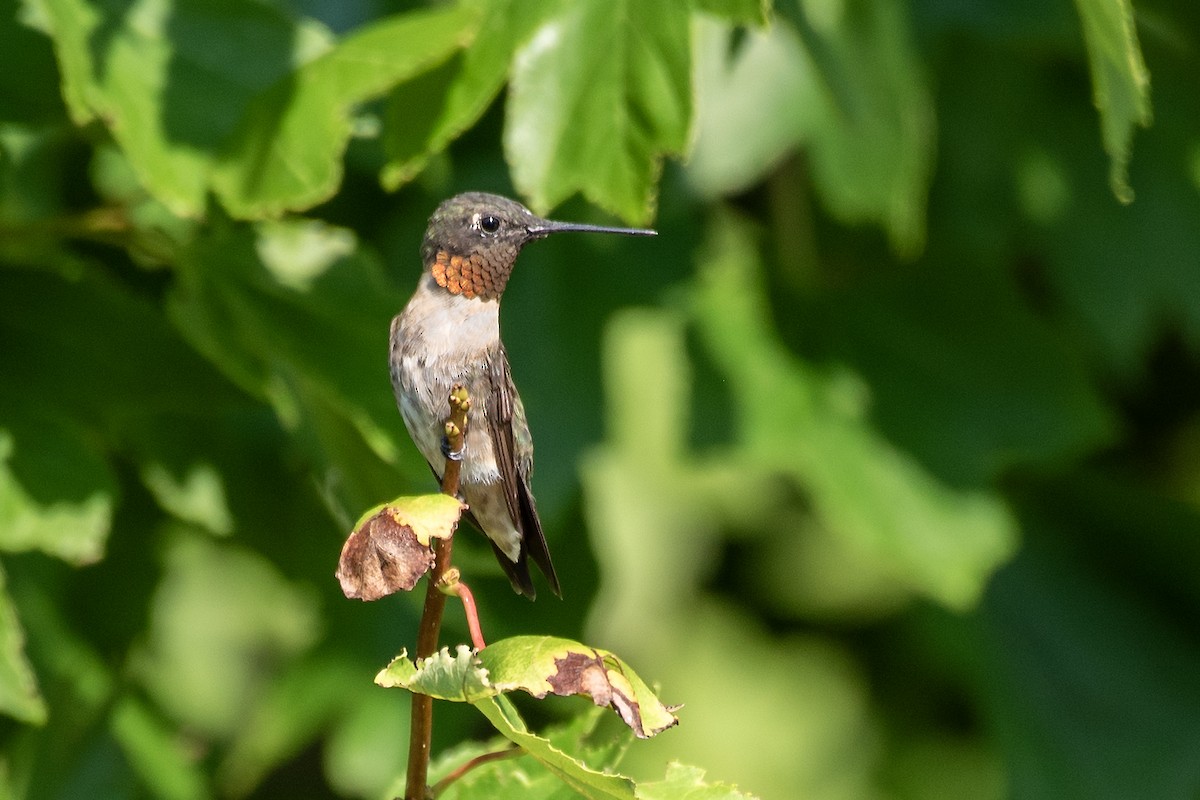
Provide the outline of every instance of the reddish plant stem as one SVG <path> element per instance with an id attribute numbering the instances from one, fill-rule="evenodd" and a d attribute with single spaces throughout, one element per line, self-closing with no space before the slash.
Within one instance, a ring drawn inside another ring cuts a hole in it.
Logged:
<path id="1" fill-rule="evenodd" d="M 428 800 L 433 796 L 427 783 L 432 733 L 432 697 L 414 692 L 412 696 L 410 731 L 410 745 L 406 783 L 405 800 Z M 427 578 L 427 588 L 422 615 L 418 631 L 416 656 L 418 660 L 432 656 L 437 650 L 446 596 L 441 590 L 442 580 L 450 566 L 453 539 L 437 540 L 434 566 Z M 449 402 L 451 413 L 445 428 L 450 451 L 461 453 L 464 449 L 467 418 L 470 402 L 464 386 L 456 385 L 450 393 Z M 441 488 L 442 492 L 451 496 L 457 496 L 461 471 L 461 460 L 446 458 Z"/>
<path id="2" fill-rule="evenodd" d="M 477 650 L 482 650 L 487 646 L 483 635 L 473 594 L 467 585 L 459 580 L 456 574 L 453 580 L 448 580 L 444 592 L 459 598 L 462 602 L 473 646 Z"/>

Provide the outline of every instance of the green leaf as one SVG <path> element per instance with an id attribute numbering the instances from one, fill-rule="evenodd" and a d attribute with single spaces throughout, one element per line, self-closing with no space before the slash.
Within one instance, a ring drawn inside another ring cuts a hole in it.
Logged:
<path id="1" fill-rule="evenodd" d="M 332 226 L 315 219 L 290 218 L 285 220 L 265 221 L 257 226 L 256 252 L 262 264 L 279 285 L 302 293 L 311 291 L 321 278 L 340 261 L 353 255 L 358 245 L 356 236 L 349 229 Z"/>
<path id="2" fill-rule="evenodd" d="M 635 223 L 650 219 L 655 206 L 655 187 L 664 155 L 684 153 L 691 118 L 689 14 L 687 4 L 666 0 L 582 0 L 566 5 L 561 12 L 541 25 L 530 41 L 517 52 L 512 74 L 503 143 L 516 188 L 543 214 L 579 190 L 593 202 Z"/>
<path id="3" fill-rule="evenodd" d="M 433 539 L 451 539 L 466 506 L 455 497 L 441 493 L 431 494 L 398 497 L 363 514 L 356 527 L 360 526 L 377 513 L 385 510 L 392 514 L 398 523 L 409 526 L 420 543 L 427 547 L 433 544 Z"/>
<path id="4" fill-rule="evenodd" d="M 310 206 L 330 197 L 340 185 L 343 155 L 353 130 L 351 115 L 355 107 L 448 57 L 469 39 L 478 16 L 470 6 L 406 13 L 369 24 L 336 44 L 322 26 L 310 20 L 295 21 L 270 5 L 223 0 L 148 0 L 133 14 L 85 0 L 46 0 L 45 7 L 64 80 L 64 95 L 74 120 L 80 125 L 97 118 L 107 124 L 145 187 L 179 216 L 203 215 L 209 190 L 216 192 L 231 215 L 256 218 Z"/>
<path id="5" fill-rule="evenodd" d="M 765 30 L 742 33 L 731 26 L 710 22 L 697 27 L 697 142 L 687 171 L 694 185 L 707 195 L 731 194 L 748 189 L 796 147 L 808 148 L 814 183 L 833 214 L 849 223 L 868 221 L 881 223 L 898 253 L 914 257 L 922 248 L 925 235 L 925 206 L 936 152 L 934 106 L 912 38 L 905 7 L 894 0 L 854 0 L 844 3 L 802 3 L 800 13 L 793 13 L 796 27 L 780 22 Z"/>
<path id="6" fill-rule="evenodd" d="M 544 764 L 504 738 L 497 737 L 486 742 L 464 743 L 438 756 L 430 766 L 430 782 L 435 783 L 478 756 L 511 750 L 512 756 L 478 765 L 448 785 L 438 797 L 447 800 L 466 800 L 470 798 L 510 798 L 524 800 L 562 800 L 566 792 L 562 778 Z M 591 770 L 611 773 L 616 769 L 631 738 L 625 729 L 616 727 L 602 733 L 595 731 L 603 710 L 593 707 L 561 724 L 548 727 L 544 737 L 552 747 L 581 761 Z M 403 794 L 403 783 L 399 781 L 389 796 Z"/>
<path id="7" fill-rule="evenodd" d="M 228 506 L 220 473 L 211 464 L 191 464 L 185 474 L 176 477 L 167 466 L 157 462 L 146 465 L 142 472 L 143 482 L 163 508 L 181 520 L 201 526 L 218 535 L 227 535 L 233 531 L 233 518 Z"/>
<path id="8" fill-rule="evenodd" d="M 550 692 L 567 695 L 590 694 L 597 705 L 612 705 L 638 736 L 650 736 L 677 722 L 669 710 L 662 706 L 641 680 L 612 654 L 554 637 L 516 637 L 495 643 L 476 654 L 463 644 L 452 653 L 445 648 L 430 657 L 413 663 L 404 651 L 376 676 L 376 683 L 385 687 L 399 687 L 439 699 L 473 703 L 506 738 L 510 739 L 584 796 L 598 798 L 632 798 L 632 782 L 625 777 L 599 772 L 580 759 L 563 751 L 548 739 L 529 732 L 523 720 L 502 693 L 519 689 L 541 698 Z"/>
<path id="9" fill-rule="evenodd" d="M 695 304 L 695 321 L 719 368 L 729 377 L 740 419 L 740 438 L 750 457 L 790 474 L 811 494 L 813 508 L 822 525 L 858 550 L 874 557 L 909 587 L 952 607 L 967 608 L 976 601 L 991 573 L 1011 555 L 1016 543 L 1016 522 L 1000 499 L 983 491 L 957 491 L 939 482 L 914 459 L 877 434 L 863 415 L 864 388 L 849 376 L 831 379 L 791 356 L 764 321 L 770 319 L 753 255 L 756 246 L 745 227 L 725 216 L 713 225 Z M 787 409 L 785 425 L 780 410 Z"/>
<path id="10" fill-rule="evenodd" d="M 104 450 L 111 438 L 136 441 L 149 416 L 204 413 L 226 408 L 239 394 L 181 340 L 154 305 L 91 264 L 82 261 L 79 274 L 67 276 L 48 271 L 10 269 L 0 270 L 0 372 L 22 391 L 0 394 L 0 428 L 8 431 L 0 450 L 0 548 L 20 549 L 36 548 L 76 563 L 94 562 L 103 555 L 118 487 Z M 198 517 L 206 516 L 181 490 L 190 462 L 159 483 L 160 499 L 176 510 Z M 222 525 L 219 509 L 214 508 L 206 522 Z"/>
<path id="11" fill-rule="evenodd" d="M 311 591 L 291 583 L 269 562 L 257 553 L 185 529 L 175 529 L 167 543 L 163 576 L 151 602 L 153 611 L 145 641 L 133 655 L 133 674 L 138 676 L 157 705 L 186 727 L 209 736 L 226 738 L 238 731 L 271 684 L 275 671 L 265 665 L 285 663 L 312 645 L 317 633 L 317 605 Z"/>
<path id="12" fill-rule="evenodd" d="M 36 677 L 25 655 L 25 635 L 10 597 L 5 586 L 5 573 L 0 566 L 0 712 L 26 723 L 40 725 L 46 721 L 47 715 L 46 705 L 39 691 Z"/>
<path id="13" fill-rule="evenodd" d="M 238 384 L 257 397 L 269 399 L 286 426 L 298 425 L 308 403 L 318 400 L 350 423 L 381 458 L 394 459 L 398 448 L 393 433 L 396 414 L 393 399 L 374 381 L 387 355 L 380 347 L 380 332 L 386 330 L 395 308 L 379 265 L 346 230 L 291 219 L 282 223 L 270 223 L 257 230 L 219 229 L 197 239 L 181 257 L 179 280 L 168 302 L 169 313 L 191 343 Z M 281 258 L 297 235 L 318 241 L 325 256 L 311 263 L 302 279 L 298 273 L 282 274 Z M 366 507 L 389 495 L 385 489 L 352 507 Z"/>
<path id="14" fill-rule="evenodd" d="M 362 682 L 360 668 L 343 656 L 324 653 L 292 663 L 269 688 L 238 729 L 221 761 L 217 775 L 221 789 L 226 795 L 244 797 L 254 791 L 268 774 L 326 734 L 339 738 L 345 717 L 358 715 L 360 706 L 367 704 L 381 712 L 402 718 L 407 697 L 397 694 L 384 699 Z M 385 763 L 392 763 L 367 741 L 361 745 L 360 752 L 368 752 Z M 395 751 L 403 752 L 402 741 Z M 383 742 L 385 748 L 397 743 Z"/>
<path id="15" fill-rule="evenodd" d="M 487 669 L 491 684 L 498 692 L 520 689 L 541 699 L 550 693 L 562 696 L 589 695 L 596 706 L 611 706 L 639 738 L 649 738 L 679 723 L 671 708 L 665 706 L 633 670 L 613 653 L 561 638 L 545 636 L 518 636 L 495 642 L 477 654 L 481 664 Z"/>
<path id="16" fill-rule="evenodd" d="M 516 710 L 502 694 L 479 701 L 474 704 L 504 736 L 519 746 L 578 793 L 593 800 L 632 800 L 635 796 L 635 786 L 632 780 L 624 776 L 596 770 L 556 747 L 547 739 L 529 732 Z"/>
<path id="17" fill-rule="evenodd" d="M 822 360 L 852 364 L 871 387 L 871 419 L 892 441 L 916 455 L 933 473 L 957 486 L 986 486 L 1021 467 L 1035 464 L 1050 467 L 1107 445 L 1116 435 L 1116 420 L 1072 344 L 1030 308 L 1007 267 L 963 269 L 961 261 L 941 258 L 910 272 L 877 272 L 856 281 L 853 288 L 841 287 L 798 299 L 793 307 L 803 332 L 798 335 Z M 1107 205 L 1118 208 L 1106 194 L 1101 194 Z"/>
<path id="18" fill-rule="evenodd" d="M 382 185 L 393 190 L 419 173 L 431 156 L 444 150 L 448 144 L 477 122 L 504 86 L 514 52 L 529 39 L 539 23 L 562 4 L 558 2 L 523 2 L 519 0 L 491 0 L 486 4 L 478 35 L 460 56 L 433 70 L 401 83 L 389 96 L 386 111 L 383 143 L 389 159 L 381 174 Z"/>
<path id="19" fill-rule="evenodd" d="M 329 45 L 328 33 L 311 21 L 297 24 L 272 5 L 224 0 L 147 0 L 130 13 L 120 4 L 67 0 L 45 0 L 44 5 L 64 82 L 63 93 L 74 121 L 81 125 L 97 118 L 106 124 L 130 160 L 143 185 L 178 215 L 195 217 L 203 213 L 215 156 L 255 97 Z"/>
<path id="20" fill-rule="evenodd" d="M 811 65 L 823 83 L 819 97 L 812 97 L 810 130 L 813 176 L 823 198 L 835 215 L 847 222 L 878 221 L 883 225 L 894 248 L 904 256 L 915 256 L 924 244 L 926 199 L 934 167 L 936 127 L 933 102 L 913 39 L 906 5 L 896 0 L 853 0 L 842 4 L 805 2 L 799 30 Z"/>
<path id="21" fill-rule="evenodd" d="M 167 299 L 167 312 L 191 344 L 234 382 L 258 399 L 267 401 L 295 444 L 301 446 L 326 503 L 346 531 L 360 511 L 396 494 L 401 464 L 411 480 L 429 480 L 429 471 L 413 447 L 401 448 L 402 427 L 386 379 L 386 331 L 397 306 L 395 296 L 376 258 L 343 228 L 310 225 L 302 219 L 246 227 L 217 225 L 196 239 L 180 258 L 176 280 Z M 322 258 L 312 258 L 302 274 L 283 270 L 282 257 L 298 239 L 314 240 Z M 248 492 L 247 505 L 260 509 L 261 499 Z M 347 253 L 347 236 L 354 248 Z"/>
<path id="22" fill-rule="evenodd" d="M 355 663 L 356 677 L 340 687 L 353 686 L 357 691 L 341 705 L 339 717 L 333 726 L 322 731 L 325 740 L 324 757 L 325 772 L 331 788 L 346 797 L 394 797 L 398 795 L 384 793 L 396 775 L 404 770 L 408 747 L 411 697 L 403 692 L 385 693 L 385 698 L 372 686 L 363 683 L 360 665 Z"/>
<path id="23" fill-rule="evenodd" d="M 109 723 L 114 739 L 119 743 L 130 765 L 156 797 L 166 800 L 201 800 L 212 797 L 205 776 L 176 731 L 155 716 L 151 709 L 141 700 L 126 695 L 112 709 Z"/>
<path id="24" fill-rule="evenodd" d="M 482 698 L 493 696 L 499 691 L 490 684 L 487 671 L 482 666 L 471 649 L 465 645 L 459 645 L 452 655 L 447 647 L 427 658 L 414 662 L 408 658 L 407 651 L 403 651 L 384 668 L 374 679 L 377 684 L 386 688 L 397 687 L 443 700 L 474 703 Z"/>
<path id="25" fill-rule="evenodd" d="M 1092 78 L 1094 102 L 1100 113 L 1104 147 L 1110 158 L 1110 185 L 1115 196 L 1123 203 L 1132 202 L 1134 195 L 1127 178 L 1134 126 L 1149 127 L 1151 120 L 1151 108 L 1149 96 L 1149 74 L 1144 62 L 1137 36 L 1133 8 L 1130 0 L 1075 0 L 1081 18 Z"/>
<path id="26" fill-rule="evenodd" d="M 696 0 L 695 5 L 697 10 L 725 18 L 737 23 L 765 26 L 769 21 L 773 4 L 771 0 Z"/>
<path id="27" fill-rule="evenodd" d="M 604 641 L 641 639 L 636 621 L 653 609 L 656 619 L 681 598 L 690 598 L 713 568 L 721 530 L 728 527 L 755 529 L 767 523 L 762 511 L 781 501 L 770 489 L 776 484 L 762 468 L 724 449 L 700 457 L 688 451 L 688 432 L 692 376 L 683 317 L 669 312 L 630 309 L 613 318 L 605 332 L 604 359 L 608 434 L 606 444 L 588 455 L 582 466 L 589 526 L 596 541 L 594 549 L 603 577 L 592 618 L 602 626 Z M 662 652 L 642 641 L 656 659 Z"/>
<path id="28" fill-rule="evenodd" d="M 700 19 L 695 24 L 696 142 L 685 169 L 690 183 L 704 195 L 711 197 L 747 190 L 812 134 L 814 106 L 821 102 L 818 80 L 795 33 L 787 24 L 775 24 L 761 30 L 742 31 L 717 21 Z"/>
<path id="29" fill-rule="evenodd" d="M 1110 800 L 1133 797 L 1169 797 L 1193 794 L 1198 784 L 1194 755 L 1200 736 L 1200 688 L 1189 678 L 1200 659 L 1200 651 L 1191 622 L 1142 592 L 1131 591 L 1137 575 L 1093 560 L 1092 527 L 1073 514 L 1065 519 L 1077 530 L 1040 526 L 1021 555 L 997 575 L 969 630 L 957 625 L 947 628 L 968 660 L 988 723 L 1007 758 L 1009 788 L 1029 786 L 1029 796 L 1047 798 L 1073 796 Z M 1136 549 L 1142 539 L 1162 541 L 1165 498 L 1124 491 L 1124 499 L 1143 504 L 1136 527 L 1123 529 L 1120 552 Z M 1047 493 L 1045 500 L 1056 517 L 1064 512 L 1058 495 Z M 1193 538 L 1180 549 L 1193 558 L 1196 550 Z M 1190 532 L 1196 530 L 1196 512 L 1187 508 Z M 1135 742 L 1154 742 L 1149 746 L 1130 746 Z"/>
<path id="30" fill-rule="evenodd" d="M 468 5 L 400 14 L 369 25 L 351 34 L 329 51 L 282 78 L 251 104 L 217 169 L 213 183 L 226 208 L 237 217 L 273 216 L 290 209 L 302 209 L 329 198 L 336 192 L 342 178 L 342 157 L 353 130 L 351 114 L 356 105 L 383 94 L 396 84 L 433 67 L 464 46 L 474 32 L 478 17 L 473 7 Z"/>
<path id="31" fill-rule="evenodd" d="M 9 430 L 0 427 L 0 549 L 14 551 L 36 549 L 77 564 L 93 563 L 102 557 L 111 526 L 116 487 L 109 466 L 93 452 L 82 432 L 63 425 L 24 416 L 14 416 L 9 412 L 7 422 Z"/>
<path id="32" fill-rule="evenodd" d="M 568 783 L 579 795 L 591 798 L 628 798 L 631 787 L 637 800 L 753 800 L 753 796 L 726 784 L 711 784 L 704 781 L 704 770 L 673 763 L 668 765 L 665 780 L 633 784 L 615 773 L 629 740 L 627 735 L 614 737 L 611 733 L 596 733 L 601 710 L 594 708 L 561 724 L 547 729 L 544 739 L 555 750 L 582 760 L 592 772 L 574 776 Z M 448 800 L 467 800 L 471 798 L 521 798 L 525 800 L 557 800 L 564 797 L 562 776 L 544 762 L 525 754 L 478 765 L 451 783 L 439 797 Z M 431 782 L 436 782 L 475 757 L 503 751 L 503 738 L 489 741 L 464 743 L 438 756 L 430 767 Z M 387 796 L 403 794 L 403 781 L 397 781 Z M 560 758 L 547 751 L 544 758 L 558 762 Z M 516 713 L 509 709 L 497 709 L 497 715 Z M 513 732 L 520 735 L 519 725 Z"/>
<path id="33" fill-rule="evenodd" d="M 726 784 L 708 784 L 704 782 L 705 770 L 673 762 L 668 765 L 666 776 L 662 781 L 638 784 L 637 795 L 638 800 L 752 800 L 753 796 Z"/>

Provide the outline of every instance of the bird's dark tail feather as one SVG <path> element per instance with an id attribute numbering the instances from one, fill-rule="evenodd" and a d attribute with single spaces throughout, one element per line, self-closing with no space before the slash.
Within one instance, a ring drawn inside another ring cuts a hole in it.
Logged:
<path id="1" fill-rule="evenodd" d="M 526 555 L 535 562 L 545 576 L 554 594 L 561 599 L 562 595 L 559 583 L 536 510 L 532 496 L 525 482 L 521 481 L 518 491 L 523 539 L 520 563 L 528 576 L 528 568 L 525 563 Z"/>
<path id="2" fill-rule="evenodd" d="M 509 579 L 513 589 L 517 593 L 525 596 L 531 600 L 536 599 L 536 591 L 533 584 L 525 552 L 523 549 L 518 560 L 515 564 L 493 541 L 492 546 L 499 563 Z"/>

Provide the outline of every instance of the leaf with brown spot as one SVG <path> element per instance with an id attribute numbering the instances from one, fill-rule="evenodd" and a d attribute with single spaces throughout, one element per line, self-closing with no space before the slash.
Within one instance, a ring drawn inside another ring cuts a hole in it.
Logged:
<path id="1" fill-rule="evenodd" d="M 442 494 L 398 498 L 367 513 L 358 523 L 343 547 L 336 575 L 347 598 L 369 601 L 376 600 L 400 590 L 410 591 L 422 576 L 432 568 L 434 561 L 432 538 L 444 539 L 451 537 L 466 506 L 455 498 Z"/>
<path id="2" fill-rule="evenodd" d="M 487 670 L 494 688 L 502 692 L 519 689 L 541 698 L 551 693 L 562 696 L 583 695 L 590 697 L 596 705 L 611 707 L 639 738 L 648 738 L 679 723 L 674 711 L 679 708 L 665 706 L 632 669 L 613 653 L 558 637 L 520 636 L 496 642 L 479 652 L 479 660 Z"/>

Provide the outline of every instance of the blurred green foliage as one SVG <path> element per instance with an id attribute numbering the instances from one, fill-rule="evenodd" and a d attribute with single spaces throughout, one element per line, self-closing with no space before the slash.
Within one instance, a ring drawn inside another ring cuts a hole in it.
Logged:
<path id="1" fill-rule="evenodd" d="M 416 635 L 417 598 L 347 602 L 332 578 L 342 540 L 361 511 L 390 497 L 434 488 L 395 411 L 386 374 L 386 326 L 415 283 L 423 220 L 440 199 L 465 188 L 507 192 L 563 219 L 599 219 L 588 204 L 661 231 L 656 241 L 556 238 L 529 248 L 504 300 L 505 339 L 539 449 L 535 489 L 567 598 L 530 604 L 511 593 L 479 537 L 462 535 L 455 557 L 476 589 L 489 639 L 524 633 L 574 637 L 619 653 L 680 710 L 681 724 L 624 755 L 648 798 L 697 791 L 702 773 L 767 798 L 1181 798 L 1200 786 L 1200 182 L 1200 11 L 1193 2 L 860 0 L 560 0 L 390 4 L 374 0 L 0 0 L 0 798 L 384 797 L 404 768 L 408 701 L 370 679 Z M 470 708 L 440 703 L 435 732 L 439 777 L 489 729 Z M 559 783 L 499 768 L 472 778 L 484 794 L 507 781 L 557 797 Z M 564 701 L 524 712 L 539 725 L 580 707 Z M 579 741 L 597 721 L 586 716 L 549 735 Z M 465 641 L 465 625 L 452 614 L 443 639 Z"/>

